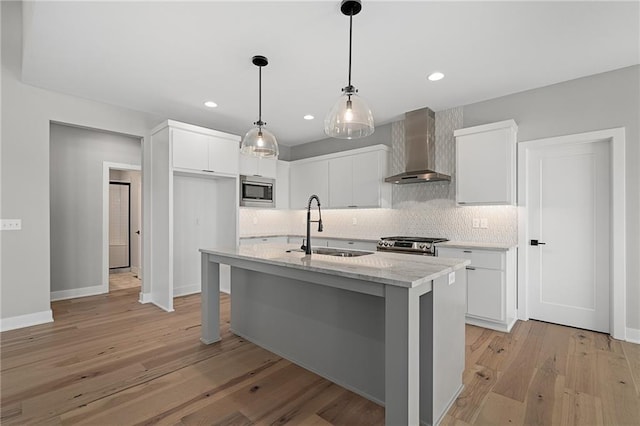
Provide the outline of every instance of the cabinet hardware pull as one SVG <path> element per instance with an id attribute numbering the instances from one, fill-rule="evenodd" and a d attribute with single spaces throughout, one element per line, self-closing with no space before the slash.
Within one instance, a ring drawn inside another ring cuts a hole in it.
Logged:
<path id="1" fill-rule="evenodd" d="M 476 268 L 468 266 L 465 268 L 468 270 L 476 270 Z"/>
<path id="2" fill-rule="evenodd" d="M 205 172 L 210 173 L 215 173 L 215 171 L 211 170 L 204 169 L 201 171 Z"/>
<path id="3" fill-rule="evenodd" d="M 462 252 L 467 253 L 472 253 L 472 251 L 470 250 L 465 250 Z"/>
<path id="4" fill-rule="evenodd" d="M 347 243 L 352 245 L 355 243 L 352 241 L 350 241 Z"/>
<path id="5" fill-rule="evenodd" d="M 349 205 L 348 208 L 356 208 L 359 206 L 355 205 Z"/>

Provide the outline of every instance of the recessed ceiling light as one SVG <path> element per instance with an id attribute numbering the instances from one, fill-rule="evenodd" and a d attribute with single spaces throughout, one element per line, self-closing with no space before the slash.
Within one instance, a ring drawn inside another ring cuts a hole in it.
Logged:
<path id="1" fill-rule="evenodd" d="M 212 101 L 208 101 L 204 102 L 204 105 L 210 108 L 214 108 L 218 106 L 218 104 Z"/>
<path id="2" fill-rule="evenodd" d="M 306 120 L 313 120 L 314 118 L 314 116 L 309 114 L 305 115 L 303 118 Z"/>
<path id="3" fill-rule="evenodd" d="M 428 77 L 429 80 L 432 81 L 437 81 L 442 79 L 443 77 L 444 79 L 444 74 L 440 72 L 432 72 Z"/>

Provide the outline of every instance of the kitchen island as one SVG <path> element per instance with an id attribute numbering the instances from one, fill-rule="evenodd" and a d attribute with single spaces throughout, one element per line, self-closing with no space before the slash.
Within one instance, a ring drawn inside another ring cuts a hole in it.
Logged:
<path id="1" fill-rule="evenodd" d="M 384 405 L 386 425 L 437 424 L 461 390 L 465 348 L 466 276 L 464 267 L 470 262 L 466 260 L 378 252 L 358 257 L 338 257 L 318 254 L 306 255 L 295 246 L 275 243 L 231 248 L 202 249 L 202 341 L 207 344 L 219 341 L 219 264 L 231 265 L 231 331 L 238 335 L 371 400 Z"/>

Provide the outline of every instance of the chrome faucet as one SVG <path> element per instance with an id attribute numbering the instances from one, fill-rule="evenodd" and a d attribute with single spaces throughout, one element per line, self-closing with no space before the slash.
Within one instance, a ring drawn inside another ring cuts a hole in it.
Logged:
<path id="1" fill-rule="evenodd" d="M 305 250 L 305 255 L 311 255 L 311 240 L 310 225 L 313 221 L 318 223 L 318 232 L 323 232 L 323 226 L 322 222 L 321 215 L 320 201 L 318 196 L 314 194 L 309 198 L 308 205 L 307 213 L 306 234 L 306 244 L 303 244 L 301 248 Z M 319 218 L 316 222 L 311 220 L 311 206 L 313 199 L 315 199 L 318 207 Z"/>

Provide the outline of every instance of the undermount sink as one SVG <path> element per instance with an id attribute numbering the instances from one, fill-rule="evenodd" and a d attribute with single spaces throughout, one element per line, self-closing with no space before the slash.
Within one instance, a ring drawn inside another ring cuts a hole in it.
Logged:
<path id="1" fill-rule="evenodd" d="M 353 250 L 334 248 L 316 247 L 312 247 L 312 254 L 317 254 L 333 256 L 340 257 L 357 257 L 366 255 L 373 254 L 373 252 Z M 301 250 L 287 250 L 287 252 L 298 251 L 303 251 Z"/>

